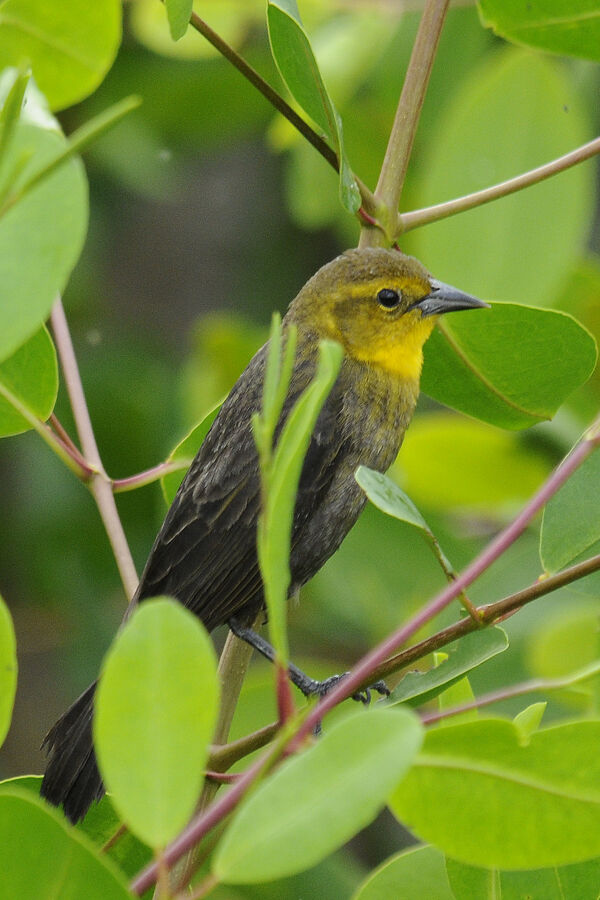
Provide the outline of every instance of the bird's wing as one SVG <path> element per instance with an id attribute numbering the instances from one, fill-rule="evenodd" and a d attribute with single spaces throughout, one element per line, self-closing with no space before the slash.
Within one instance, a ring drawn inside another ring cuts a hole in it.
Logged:
<path id="1" fill-rule="evenodd" d="M 260 505 L 260 488 L 257 458 L 250 422 L 252 412 L 260 407 L 264 358 L 264 347 L 245 371 L 227 399 L 182 484 L 154 544 L 140 583 L 138 599 L 164 594 L 173 595 L 200 617 L 209 630 L 237 614 L 255 614 L 262 603 L 262 585 L 256 553 L 256 527 Z M 305 458 L 296 505 L 292 542 L 323 497 L 335 470 L 339 444 L 336 426 L 340 399 L 334 392 L 321 413 Z M 314 366 L 300 363 L 296 367 L 282 415 L 282 422 L 310 380 Z"/>
<path id="2" fill-rule="evenodd" d="M 173 595 L 200 617 L 209 630 L 228 619 L 261 589 L 256 560 L 256 523 L 259 506 L 259 482 L 256 453 L 250 423 L 252 412 L 259 407 L 264 365 L 263 347 L 242 375 L 222 407 L 181 485 L 152 548 L 138 590 L 138 599 L 164 594 Z"/>

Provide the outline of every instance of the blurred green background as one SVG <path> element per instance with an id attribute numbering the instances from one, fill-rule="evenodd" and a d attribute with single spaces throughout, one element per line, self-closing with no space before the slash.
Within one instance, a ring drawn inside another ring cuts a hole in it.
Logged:
<path id="1" fill-rule="evenodd" d="M 126 6 L 126 33 L 117 61 L 96 94 L 60 116 L 67 133 L 129 92 L 141 95 L 144 104 L 86 154 L 91 213 L 88 241 L 64 298 L 101 453 L 108 473 L 118 478 L 158 464 L 233 381 L 265 337 L 272 309 L 283 311 L 307 278 L 323 263 L 358 240 L 358 225 L 339 207 L 335 174 L 227 63 L 214 55 L 194 32 L 175 48 L 166 36 L 162 5 L 146 0 Z M 19 649 L 19 684 L 13 726 L 0 758 L 0 776 L 42 771 L 41 739 L 55 719 L 94 676 L 121 617 L 126 600 L 92 498 L 32 432 L 0 443 L 3 515 L 0 521 L 0 589 L 14 615 Z M 413 209 L 487 186 L 566 152 L 599 133 L 598 65 L 511 47 L 482 29 L 474 7 L 452 9 L 443 34 L 405 188 L 403 210 Z M 590 162 L 526 192 L 406 235 L 401 248 L 417 255 L 437 277 L 488 299 L 510 300 L 569 311 L 600 337 L 600 272 L 595 163 Z M 461 567 L 530 494 L 598 410 L 600 379 L 596 376 L 570 399 L 553 421 L 519 434 L 504 432 L 441 409 L 424 396 L 394 473 L 433 527 L 456 569 Z M 342 547 L 307 588 L 290 614 L 292 655 L 315 672 L 342 671 L 442 586 L 443 576 L 421 536 L 369 507 Z M 301 5 L 330 92 L 342 114 L 349 158 L 356 172 L 374 188 L 418 20 L 418 12 L 400 13 L 392 3 Z M 512 647 L 475 674 L 478 692 L 527 677 L 567 671 L 597 652 L 597 577 L 532 604 L 506 624 Z M 273 84 L 280 84 L 268 50 L 262 1 L 203 4 L 202 12 Z M 541 572 L 534 529 L 471 589 L 474 602 L 489 602 L 532 582 Z M 117 497 L 124 526 L 140 571 L 166 510 L 158 484 Z M 258 665 L 248 689 L 244 727 L 272 719 L 268 674 Z M 364 836 L 358 853 L 373 863 L 398 847 L 398 825 Z M 594 698 L 574 693 L 554 698 L 547 716 L 589 707 Z M 56 414 L 73 434 L 67 402 L 61 389 Z M 345 862 L 330 879 L 351 879 Z M 454 607 L 437 626 L 459 617 Z"/>

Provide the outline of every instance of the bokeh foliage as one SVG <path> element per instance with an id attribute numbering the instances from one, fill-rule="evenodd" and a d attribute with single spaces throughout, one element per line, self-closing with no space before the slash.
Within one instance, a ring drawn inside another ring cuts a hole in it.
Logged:
<path id="1" fill-rule="evenodd" d="M 88 236 L 80 258 L 88 216 L 87 186 L 80 159 L 73 159 L 5 213 L 0 230 L 0 380 L 43 420 L 51 411 L 56 390 L 56 362 L 41 323 L 62 288 L 104 465 L 113 477 L 127 476 L 160 462 L 224 395 L 264 337 L 272 308 L 282 311 L 311 272 L 336 252 L 356 242 L 359 227 L 338 202 L 338 176 L 196 33 L 172 44 L 164 10 L 157 0 L 128 5 L 119 52 L 121 7 L 115 0 L 91 4 L 9 0 L 0 17 L 0 67 L 33 65 L 33 76 L 67 135 L 128 93 L 142 96 L 143 105 L 85 153 L 90 200 Z M 580 434 L 600 404 L 600 379 L 589 375 L 596 358 L 589 334 L 573 323 L 573 338 L 557 325 L 567 312 L 600 338 L 600 286 L 594 165 L 589 162 L 527 191 L 408 234 L 400 242 L 439 278 L 500 303 L 463 337 L 458 320 L 429 342 L 419 413 L 392 474 L 414 499 L 457 570 L 529 495 Z M 513 5 L 485 0 L 479 13 L 510 45 L 481 26 L 474 7 L 449 12 L 409 169 L 402 209 L 417 208 L 481 188 L 568 151 L 597 133 L 599 72 L 593 60 L 597 40 L 582 30 L 579 41 L 515 28 Z M 21 671 L 13 725 L 1 757 L 4 776 L 42 768 L 36 749 L 49 725 L 96 672 L 123 610 L 122 590 L 95 510 L 86 493 L 32 432 L 0 444 L 4 508 L 0 529 L 0 586 L 15 620 Z M 347 541 L 303 593 L 302 604 L 290 611 L 292 656 L 307 655 L 310 672 L 343 670 L 443 584 L 444 575 L 418 531 L 369 507 Z M 303 21 L 330 96 L 322 125 L 340 143 L 334 111 L 343 117 L 345 153 L 355 172 L 374 187 L 418 21 L 417 11 L 399 15 L 386 2 L 351 11 L 317 0 L 300 4 Z M 505 624 L 511 647 L 468 673 L 476 693 L 537 674 L 553 675 L 568 634 L 568 672 L 596 657 L 598 576 L 542 599 Z M 474 602 L 490 602 L 571 561 L 598 543 L 597 454 L 546 512 L 539 558 L 536 527 L 471 590 Z M 448 807 L 431 837 L 459 861 L 444 868 L 432 847 L 386 862 L 414 882 L 411 896 L 470 897 L 493 881 L 506 893 L 529 887 L 525 873 L 475 869 L 474 863 L 491 866 L 481 831 L 471 835 L 482 858 L 469 857 L 465 843 L 443 845 L 459 810 Z M 391 896 L 362 881 L 362 868 L 396 852 L 406 837 L 382 822 L 362 835 L 359 862 L 347 848 L 310 872 L 264 886 L 227 888 L 222 897 L 290 897 Z M 3 205 L 12 174 L 17 187 L 65 143 L 43 103 L 29 85 L 27 114 L 10 137 L 0 132 L 0 200 Z M 197 9 L 273 83 L 285 91 L 269 49 L 262 1 L 206 0 Z M 119 508 L 140 569 L 166 509 L 158 484 L 119 497 Z M 473 744 L 483 758 L 488 732 L 505 728 L 505 778 L 522 775 L 515 725 L 456 724 L 453 738 L 467 768 Z M 234 737 L 273 719 L 271 673 L 258 665 L 244 690 Z M 539 838 L 541 866 L 549 841 L 562 845 L 560 884 L 593 885 L 598 862 L 573 863 L 577 839 L 561 827 Z M 424 761 L 393 806 L 418 827 L 425 787 L 434 799 L 451 790 Z M 597 710 L 597 690 L 589 685 L 551 695 L 544 721 Z M 15 821 L 42 813 L 19 783 L 6 800 L 5 833 L 18 843 Z M 80 872 L 117 896 L 126 895 L 122 880 L 109 865 L 100 871 L 82 838 Z M 443 350 L 448 334 L 465 350 L 470 387 L 452 391 Z M 567 758 L 573 744 L 593 758 L 595 735 L 580 722 L 578 732 L 554 731 L 553 759 Z M 65 829 L 56 817 L 45 822 L 48 852 L 62 853 Z M 590 818 L 597 830 L 594 785 L 576 784 L 564 820 L 577 815 L 578 791 L 590 793 Z M 23 431 L 24 419 L 0 406 L 1 434 Z M 521 865 L 519 842 L 493 863 L 501 870 Z M 132 838 L 131 859 L 116 860 L 130 876 L 144 854 Z M 528 398 L 539 387 L 534 409 L 496 380 L 499 373 Z M 55 411 L 72 431 L 68 404 L 61 385 Z M 35 362 L 37 375 L 24 383 L 20 374 L 19 355 Z M 80 51 L 54 54 L 53 29 Z M 270 12 L 292 27 L 291 3 L 277 3 Z M 47 230 L 47 209 L 64 239 L 57 249 Z M 534 308 L 510 317 L 514 302 L 554 312 L 538 320 Z M 487 330 L 487 316 L 501 320 L 504 345 Z M 439 408 L 440 399 L 494 425 Z M 12 661 L 12 632 L 3 626 L 1 646 Z M 27 38 L 29 21 L 37 22 L 41 48 Z M 104 799 L 98 813 L 114 826 L 115 814 Z M 514 804 L 540 812 L 530 797 L 518 795 Z M 352 207 L 353 187 L 345 177 L 346 206 Z M 502 709 L 512 715 L 525 705 L 513 700 Z M 546 339 L 556 353 L 535 355 Z M 487 805 L 495 803 L 496 783 L 489 783 Z M 489 384 L 501 413 L 490 411 Z M 10 76 L 0 82 L 3 99 L 10 90 Z M 1 297 L 20 296 L 18 311 Z M 12 703 L 0 704 L 7 725 Z M 5 682 L 12 691 L 14 664 Z M 15 252 L 27 248 L 28 264 Z"/>

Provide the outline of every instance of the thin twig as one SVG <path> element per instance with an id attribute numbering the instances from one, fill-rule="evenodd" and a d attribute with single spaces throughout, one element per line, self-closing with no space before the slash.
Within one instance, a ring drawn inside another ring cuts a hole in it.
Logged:
<path id="1" fill-rule="evenodd" d="M 254 86 L 273 107 L 278 112 L 287 119 L 298 132 L 311 144 L 336 172 L 339 172 L 339 163 L 336 153 L 327 143 L 261 75 L 203 20 L 193 11 L 189 23 Z M 355 176 L 366 212 L 375 216 L 378 206 L 375 196 L 361 180 Z"/>
<path id="2" fill-rule="evenodd" d="M 485 625 L 490 625 L 502 621 L 529 603 L 600 570 L 600 554 L 546 578 L 541 578 L 528 587 L 493 603 L 478 607 L 477 611 Z M 464 618 L 391 657 L 373 671 L 365 683 L 384 678 L 415 662 L 467 634 L 479 629 L 471 618 Z"/>
<path id="3" fill-rule="evenodd" d="M 128 600 L 134 595 L 138 582 L 138 577 L 116 506 L 110 481 L 104 470 L 94 435 L 68 325 L 60 297 L 57 298 L 52 309 L 51 317 L 52 327 L 78 434 L 86 461 L 94 471 L 89 480 L 90 490 L 96 502 L 116 560 L 117 565 Z"/>
<path id="4" fill-rule="evenodd" d="M 282 753 L 288 754 L 297 751 L 327 712 L 358 690 L 359 686 L 373 680 L 373 671 L 425 624 L 438 614 L 514 543 L 539 511 L 600 443 L 600 418 L 594 422 L 581 441 L 553 472 L 521 512 L 475 559 L 457 578 L 430 601 L 419 613 L 365 656 L 348 675 L 308 712 L 294 733 L 292 720 L 283 727 L 277 739 L 222 797 L 218 799 L 201 815 L 195 818 L 165 850 L 165 858 L 171 866 L 232 811 L 262 772 Z M 156 865 L 152 864 L 138 874 L 131 884 L 131 891 L 140 895 L 157 879 Z M 472 619 L 465 618 L 471 629 L 475 627 Z"/>
<path id="5" fill-rule="evenodd" d="M 554 160 L 522 174 L 495 185 L 443 203 L 399 215 L 397 237 L 402 233 L 421 226 L 456 214 L 487 203 L 542 181 L 600 153 L 600 136 L 576 149 Z"/>
<path id="6" fill-rule="evenodd" d="M 421 713 L 421 719 L 424 724 L 433 724 L 444 719 L 499 702 L 534 692 L 541 692 L 565 689 L 589 678 L 597 676 L 599 672 L 588 670 L 560 677 L 549 679 L 539 678 L 530 680 L 485 694 L 471 701 L 441 710 Z"/>
<path id="7" fill-rule="evenodd" d="M 78 455 L 82 463 L 86 462 L 81 452 L 68 433 L 54 412 L 53 412 L 48 419 L 48 423 L 50 426 L 60 438 L 66 446 L 70 449 L 74 456 Z"/>
<path id="8" fill-rule="evenodd" d="M 237 740 L 221 745 L 212 745 L 208 765 L 215 770 L 223 772 L 228 770 L 234 763 L 256 750 L 265 746 L 273 739 L 280 727 L 280 722 L 273 722 Z"/>
<path id="9" fill-rule="evenodd" d="M 481 628 L 502 621 L 529 603 L 600 570 L 600 554 L 568 568 L 554 575 L 539 579 L 527 588 L 496 601 L 476 608 L 478 621 L 465 617 L 393 656 L 373 671 L 359 688 L 364 689 L 374 682 L 388 677 L 428 656 L 432 653 Z M 242 758 L 270 743 L 280 727 L 278 722 L 273 722 L 227 745 L 212 747 L 209 765 L 221 771 L 225 771 Z"/>
<path id="10" fill-rule="evenodd" d="M 104 845 L 100 849 L 100 853 L 107 853 L 113 846 L 117 844 L 120 839 L 128 832 L 128 827 L 122 822 L 115 831 L 107 840 Z"/>
<path id="11" fill-rule="evenodd" d="M 389 244 L 393 243 L 397 230 L 398 208 L 418 122 L 449 1 L 445 0 L 426 0 L 417 35 L 408 67 L 375 193 L 375 197 L 381 206 L 378 217 L 380 221 L 385 218 L 383 224 L 387 233 Z M 361 247 L 379 242 L 384 238 L 380 232 L 364 227 L 361 233 Z"/>
<path id="12" fill-rule="evenodd" d="M 580 442 L 552 473 L 515 519 L 505 527 L 463 571 L 452 584 L 447 586 L 406 623 L 366 655 L 345 678 L 312 708 L 294 739 L 298 744 L 309 734 L 326 713 L 343 700 L 357 691 L 359 687 L 373 679 L 373 673 L 410 638 L 444 609 L 465 589 L 491 566 L 493 562 L 507 550 L 523 532 L 535 516 L 573 473 L 600 443 L 599 424 L 598 418 Z"/>
<path id="13" fill-rule="evenodd" d="M 314 131 L 267 81 L 203 20 L 193 11 L 189 23 L 256 88 L 278 112 L 282 114 L 311 144 L 335 170 L 339 172 L 339 164 L 335 152 L 318 133 Z"/>
<path id="14" fill-rule="evenodd" d="M 120 493 L 130 491 L 148 485 L 165 476 L 174 472 L 180 471 L 184 472 L 188 469 L 192 461 L 190 458 L 162 462 L 151 468 L 135 475 L 120 479 L 111 479 L 112 488 L 114 493 Z"/>
<path id="15" fill-rule="evenodd" d="M 280 754 L 284 739 L 289 736 L 288 730 L 283 730 L 279 740 L 270 747 L 241 775 L 240 779 L 223 794 L 202 814 L 194 819 L 174 841 L 165 850 L 164 857 L 168 864 L 172 866 L 197 844 L 237 806 L 241 799 L 259 776 Z M 131 892 L 140 896 L 156 881 L 158 873 L 156 863 L 151 863 L 134 878 L 130 885 Z"/>
<path id="16" fill-rule="evenodd" d="M 208 781 L 214 782 L 218 785 L 235 783 L 241 777 L 239 773 L 229 773 L 207 770 L 205 776 Z"/>

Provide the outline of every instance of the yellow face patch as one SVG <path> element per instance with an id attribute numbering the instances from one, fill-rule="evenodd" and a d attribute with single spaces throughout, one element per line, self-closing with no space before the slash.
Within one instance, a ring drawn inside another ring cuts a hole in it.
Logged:
<path id="1" fill-rule="evenodd" d="M 419 380 L 423 362 L 423 345 L 433 330 L 436 317 L 432 316 L 425 319 L 417 320 L 399 336 L 392 331 L 384 340 L 379 339 L 372 343 L 368 341 L 361 346 L 352 347 L 352 355 L 361 361 L 378 366 L 397 377 L 408 380 Z"/>

